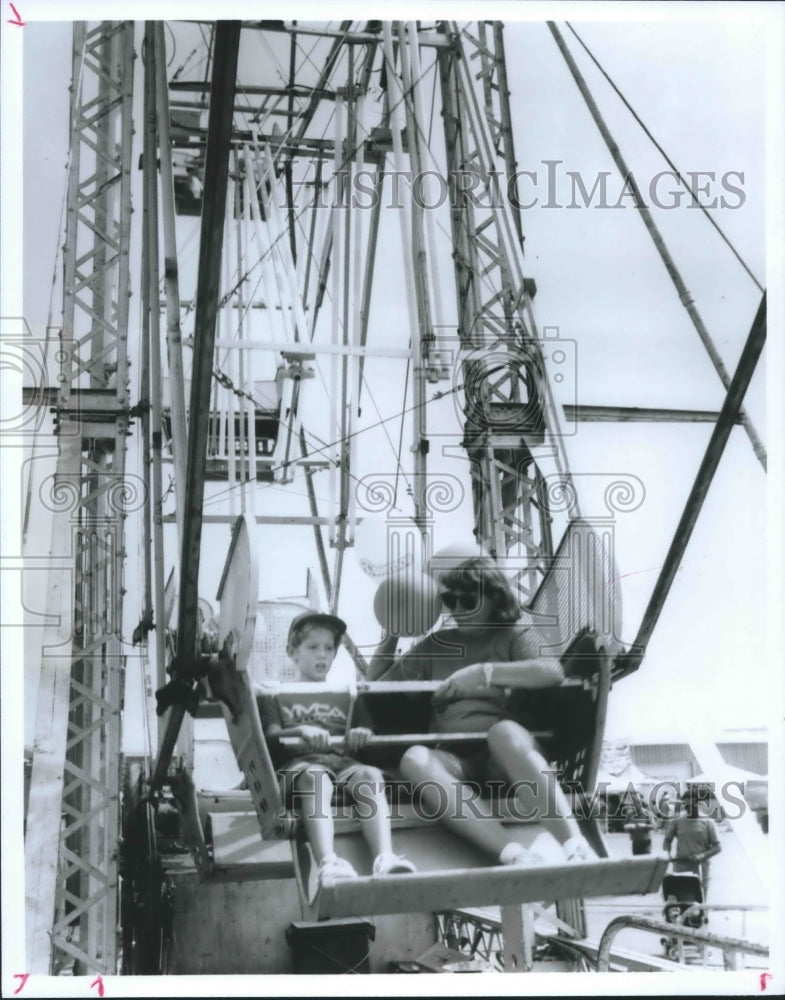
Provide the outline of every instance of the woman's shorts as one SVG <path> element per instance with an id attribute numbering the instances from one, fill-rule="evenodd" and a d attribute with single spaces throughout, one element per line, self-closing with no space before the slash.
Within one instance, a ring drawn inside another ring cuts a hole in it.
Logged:
<path id="1" fill-rule="evenodd" d="M 450 774 L 457 779 L 481 783 L 494 783 L 503 782 L 508 785 L 515 777 L 510 775 L 490 752 L 488 744 L 485 743 L 477 750 L 461 754 L 447 748 L 448 744 L 444 745 L 436 744 L 433 750 Z M 525 737 L 527 745 L 544 756 L 543 750 L 536 739 L 526 730 L 516 723 Z"/>
<path id="2" fill-rule="evenodd" d="M 508 782 L 509 778 L 490 754 L 487 744 L 472 753 L 465 755 L 460 755 L 437 744 L 433 751 L 450 775 L 460 780 L 476 782 L 482 784 L 486 782 Z"/>

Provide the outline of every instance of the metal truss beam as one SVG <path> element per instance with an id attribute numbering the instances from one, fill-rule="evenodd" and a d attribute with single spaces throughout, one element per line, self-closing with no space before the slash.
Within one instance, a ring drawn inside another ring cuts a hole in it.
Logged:
<path id="1" fill-rule="evenodd" d="M 532 598 L 552 550 L 551 517 L 541 487 L 544 471 L 554 470 L 567 486 L 570 478 L 563 443 L 563 416 L 554 404 L 531 310 L 534 285 L 523 277 L 521 217 L 500 180 L 514 177 L 515 165 L 501 24 L 482 22 L 460 29 L 453 22 L 444 27 L 452 46 L 438 52 L 450 196 L 460 340 L 466 352 L 463 368 L 465 386 L 475 388 L 466 394 L 466 436 L 464 442 L 471 464 L 475 510 L 475 531 L 479 542 L 497 557 L 512 556 L 527 560 L 530 568 L 517 579 L 523 601 Z M 569 515 L 580 514 L 576 506 Z"/>
<path id="2" fill-rule="evenodd" d="M 45 630 L 33 757 L 26 846 L 26 901 L 28 966 L 34 973 L 115 973 L 118 955 L 117 940 L 120 734 L 124 662 L 121 644 L 124 519 L 138 497 L 125 475 L 125 442 L 128 425 L 127 340 L 129 286 L 130 178 L 132 148 L 133 28 L 131 22 L 100 22 L 92 26 L 81 22 L 74 25 L 70 155 L 65 252 L 61 382 L 56 409 L 60 454 L 48 501 L 53 512 L 51 554 L 60 556 L 50 575 L 47 607 L 56 623 Z M 91 392 L 95 395 L 88 424 L 70 399 Z"/>

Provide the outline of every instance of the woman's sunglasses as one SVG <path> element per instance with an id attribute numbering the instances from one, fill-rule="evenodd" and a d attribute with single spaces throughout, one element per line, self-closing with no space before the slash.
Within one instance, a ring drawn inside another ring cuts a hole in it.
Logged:
<path id="1" fill-rule="evenodd" d="M 480 593 L 476 590 L 471 591 L 455 592 L 445 592 L 441 594 L 441 600 L 448 609 L 453 610 L 459 605 L 463 610 L 470 611 L 477 609 L 480 598 Z"/>

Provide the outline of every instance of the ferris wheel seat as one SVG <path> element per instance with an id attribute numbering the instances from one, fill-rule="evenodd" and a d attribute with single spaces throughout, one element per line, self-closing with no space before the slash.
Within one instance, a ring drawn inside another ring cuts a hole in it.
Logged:
<path id="1" fill-rule="evenodd" d="M 238 635 L 237 657 L 228 669 L 235 701 L 234 710 L 220 706 L 238 765 L 244 774 L 247 798 L 236 811 L 208 808 L 208 832 L 212 839 L 214 878 L 241 879 L 286 877 L 291 862 L 305 918 L 319 919 L 386 913 L 430 912 L 441 909 L 651 891 L 659 886 L 665 869 L 662 858 L 647 856 L 619 860 L 609 858 L 591 815 L 575 814 L 598 857 L 590 862 L 567 863 L 559 848 L 543 855 L 545 863 L 535 868 L 513 868 L 489 862 L 488 856 L 409 800 L 402 784 L 391 797 L 393 848 L 414 863 L 417 872 L 376 878 L 371 874 L 373 861 L 351 805 L 338 798 L 334 808 L 335 850 L 359 875 L 316 886 L 314 861 L 296 816 L 286 807 L 276 770 L 296 747 L 290 736 L 268 743 L 262 730 L 260 698 L 287 699 L 289 684 L 269 684 L 261 694 L 248 671 L 257 608 L 244 581 L 254 570 L 247 526 L 241 518 L 235 532 L 219 594 L 221 605 L 221 635 Z M 569 633 L 562 630 L 558 653 L 567 678 L 557 687 L 514 693 L 510 705 L 513 716 L 537 736 L 545 756 L 570 780 L 592 790 L 610 676 L 609 648 L 593 626 L 595 603 L 585 586 L 575 593 L 575 568 L 594 544 L 593 536 L 576 523 L 571 526 L 569 573 L 553 575 L 533 601 L 530 611 L 546 622 L 571 623 Z M 352 718 L 356 702 L 362 700 L 373 721 L 374 737 L 355 755 L 393 775 L 406 748 L 419 743 L 483 744 L 486 733 L 429 734 L 430 701 L 437 682 L 359 682 L 334 690 L 330 684 L 319 684 L 320 693 L 341 698 L 347 721 Z M 541 844 L 550 837 L 543 823 L 504 816 L 511 838 L 541 854 Z M 505 803 L 503 794 L 495 799 L 481 796 L 475 806 L 495 816 Z M 553 636 L 547 631 L 542 642 L 551 643 Z"/>

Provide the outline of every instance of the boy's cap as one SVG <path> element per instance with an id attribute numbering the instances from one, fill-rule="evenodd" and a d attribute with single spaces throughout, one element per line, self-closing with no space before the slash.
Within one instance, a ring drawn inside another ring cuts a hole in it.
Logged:
<path id="1" fill-rule="evenodd" d="M 305 624 L 312 624 L 323 625 L 333 631 L 337 641 L 346 632 L 347 626 L 345 622 L 338 617 L 325 613 L 312 611 L 308 611 L 299 615 L 293 619 L 290 625 L 288 636 L 287 643 L 291 642 L 296 633 L 300 631 Z"/>

